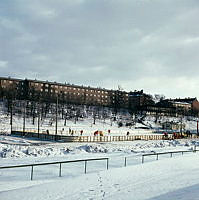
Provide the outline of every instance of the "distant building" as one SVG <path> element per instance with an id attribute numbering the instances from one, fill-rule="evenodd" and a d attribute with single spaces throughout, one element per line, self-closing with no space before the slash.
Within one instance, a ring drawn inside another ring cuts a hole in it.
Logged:
<path id="1" fill-rule="evenodd" d="M 132 92 L 129 92 L 129 108 L 133 110 L 135 109 L 136 110 L 144 110 L 146 106 L 151 105 L 155 104 L 154 103 L 153 99 L 152 101 L 152 96 L 144 93 L 143 90 L 139 91 L 134 90 L 136 91 Z"/>
<path id="2" fill-rule="evenodd" d="M 65 84 L 54 82 L 43 81 L 26 79 L 17 79 L 0 77 L 0 97 L 7 97 L 24 100 L 43 101 L 54 101 L 58 98 L 60 102 L 67 103 L 82 104 L 89 105 L 93 105 L 108 106 L 116 108 L 129 108 L 129 93 L 124 91 L 114 90 L 110 90 L 106 89 L 82 86 L 65 83 Z"/>
<path id="3" fill-rule="evenodd" d="M 163 100 L 157 104 L 160 105 L 163 107 L 170 107 L 174 109 L 177 114 L 182 114 L 186 115 L 187 114 L 191 114 L 198 113 L 199 111 L 199 103 L 197 99 L 197 98 L 178 98 L 174 99 L 167 99 Z"/>
<path id="4" fill-rule="evenodd" d="M 172 103 L 175 107 L 180 108 L 182 108 L 187 111 L 191 111 L 190 110 L 198 112 L 199 110 L 199 103 L 197 99 L 198 98 L 179 98 L 177 99 L 169 99 L 168 101 Z"/>
<path id="5" fill-rule="evenodd" d="M 166 130 L 173 130 L 178 131 L 185 130 L 186 126 L 184 123 L 177 122 L 179 123 L 175 122 L 170 122 L 166 121 L 168 122 L 163 122 L 162 124 L 162 128 Z"/>
<path id="6" fill-rule="evenodd" d="M 175 116 L 175 114 L 193 114 L 199 112 L 199 103 L 196 98 L 170 99 L 162 100 L 156 104 L 154 102 L 152 96 L 144 93 L 143 90 L 131 92 L 128 92 L 120 90 L 110 90 L 103 88 L 98 88 L 83 86 L 76 85 L 67 83 L 61 83 L 45 81 L 26 79 L 20 79 L 0 77 L 0 98 L 14 99 L 23 100 L 35 101 L 56 102 L 57 97 L 60 103 L 77 104 L 99 106 L 105 106 L 115 108 L 115 112 L 119 108 L 123 108 L 131 110 L 133 112 L 139 111 L 143 111 L 147 112 L 151 114 L 157 114 L 170 115 Z"/>

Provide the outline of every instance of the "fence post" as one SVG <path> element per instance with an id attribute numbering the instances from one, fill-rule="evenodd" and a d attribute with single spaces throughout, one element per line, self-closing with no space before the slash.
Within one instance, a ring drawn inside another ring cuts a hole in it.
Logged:
<path id="1" fill-rule="evenodd" d="M 158 159 L 158 153 L 156 159 L 157 161 Z"/>
<path id="2" fill-rule="evenodd" d="M 127 163 L 127 158 L 125 156 L 125 162 L 124 166 L 126 167 Z"/>
<path id="3" fill-rule="evenodd" d="M 144 163 L 144 155 L 142 155 L 142 163 Z"/>
<path id="4" fill-rule="evenodd" d="M 33 164 L 31 167 L 31 180 L 33 180 Z"/>
<path id="5" fill-rule="evenodd" d="M 59 177 L 61 177 L 61 164 L 60 162 L 59 171 Z"/>
<path id="6" fill-rule="evenodd" d="M 182 154 L 183 156 L 183 152 L 182 150 Z"/>
<path id="7" fill-rule="evenodd" d="M 172 157 L 172 153 L 171 151 L 171 156 L 169 157 Z"/>
<path id="8" fill-rule="evenodd" d="M 107 158 L 107 169 L 108 171 L 109 163 L 109 158 Z"/>
<path id="9" fill-rule="evenodd" d="M 85 160 L 85 175 L 87 172 L 87 160 Z"/>

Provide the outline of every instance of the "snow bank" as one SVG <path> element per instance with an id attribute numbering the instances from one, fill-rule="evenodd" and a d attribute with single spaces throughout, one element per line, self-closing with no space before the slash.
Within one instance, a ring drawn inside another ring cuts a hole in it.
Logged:
<path id="1" fill-rule="evenodd" d="M 194 145 L 199 146 L 199 140 L 173 140 L 169 141 L 165 140 L 155 141 L 131 141 L 123 142 L 101 143 L 88 143 L 90 144 L 82 143 L 62 143 L 42 142 L 38 140 L 34 140 L 26 139 L 18 137 L 4 136 L 0 136 L 0 158 L 13 158 L 36 157 L 47 157 L 66 156 L 69 154 L 75 154 L 82 153 L 80 154 L 97 153 L 103 153 L 108 154 L 112 153 L 135 154 L 153 152 L 176 149 L 183 150 L 192 149 Z"/>
<path id="2" fill-rule="evenodd" d="M 130 200 L 134 199 L 139 200 L 160 200 L 175 199 L 185 200 L 189 199 L 194 200 L 198 199 L 199 193 L 198 189 L 199 181 L 198 167 L 199 163 L 199 158 L 198 153 L 187 154 L 187 155 L 150 162 L 138 165 L 112 169 L 89 173 L 85 175 L 71 176 L 68 175 L 68 170 L 64 172 L 62 178 L 55 177 L 51 178 L 47 177 L 42 179 L 38 177 L 32 181 L 24 179 L 24 170 L 20 171 L 15 171 L 15 174 L 6 179 L 2 178 L 8 174 L 0 174 L 2 182 L 0 183 L 1 199 L 5 200 L 9 200 L 13 199 L 18 200 L 42 200 L 47 199 L 52 200 L 56 199 L 61 200 L 67 199 L 74 200 L 120 200 Z M 76 172 L 75 168 L 70 167 L 70 170 Z M 52 168 L 51 175 L 56 169 Z M 16 174 L 20 174 L 20 176 L 16 176 Z"/>

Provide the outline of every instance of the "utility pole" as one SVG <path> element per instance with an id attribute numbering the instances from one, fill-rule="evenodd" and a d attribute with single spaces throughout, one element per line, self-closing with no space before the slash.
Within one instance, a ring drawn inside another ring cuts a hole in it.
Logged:
<path id="1" fill-rule="evenodd" d="M 38 110 L 37 108 L 38 116 L 38 137 L 39 139 L 40 127 L 40 104 L 38 102 Z"/>
<path id="2" fill-rule="evenodd" d="M 26 100 L 25 102 L 24 105 L 25 103 L 24 107 L 24 111 L 23 115 L 24 113 L 23 118 L 23 137 L 25 134 L 25 127 L 26 123 L 25 125 L 26 115 Z"/>
<path id="3" fill-rule="evenodd" d="M 33 100 L 31 103 L 33 108 L 32 109 L 32 117 L 33 115 L 32 123 L 34 126 L 35 122 L 35 102 Z"/>
<path id="4" fill-rule="evenodd" d="M 55 140 L 57 140 L 57 131 L 58 121 L 57 117 L 58 119 L 58 97 L 57 95 L 56 108 L 56 117 L 55 130 Z"/>
<path id="5" fill-rule="evenodd" d="M 67 114 L 66 112 L 64 115 L 65 116 L 64 125 L 65 126 L 66 126 Z"/>
<path id="6" fill-rule="evenodd" d="M 182 136 L 182 118 L 181 116 L 181 121 L 180 128 L 181 138 Z"/>
<path id="7" fill-rule="evenodd" d="M 11 132 L 12 134 L 12 130 L 13 118 L 13 101 L 11 101 L 11 108 L 10 121 L 11 128 Z"/>

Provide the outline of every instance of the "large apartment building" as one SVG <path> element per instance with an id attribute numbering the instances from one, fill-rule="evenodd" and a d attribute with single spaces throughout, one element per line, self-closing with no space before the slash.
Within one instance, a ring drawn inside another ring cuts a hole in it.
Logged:
<path id="1" fill-rule="evenodd" d="M 64 84 L 55 82 L 44 81 L 25 79 L 16 79 L 10 78 L 0 77 L 0 96 L 2 97 L 9 96 L 17 99 L 36 100 L 44 100 L 55 101 L 58 97 L 59 101 L 67 103 L 83 104 L 88 105 L 95 105 L 115 107 L 122 108 L 129 108 L 129 93 L 124 91 L 114 90 L 110 90 L 102 88 L 98 88 L 82 86 L 65 83 Z"/>
<path id="2" fill-rule="evenodd" d="M 178 113 L 190 114 L 199 112 L 199 103 L 196 98 L 174 99 L 166 99 L 161 101 L 156 104 L 152 101 L 152 96 L 144 93 L 143 90 L 139 91 L 129 92 L 118 90 L 110 90 L 103 88 L 97 88 L 77 85 L 65 83 L 61 83 L 45 81 L 26 79 L 19 79 L 0 77 L 0 98 L 3 98 L 23 100 L 37 101 L 54 102 L 58 99 L 60 103 L 77 104 L 99 106 L 105 106 L 115 108 L 126 108 L 132 111 L 144 111 L 152 113 L 166 113 L 170 115 L 175 115 Z"/>

